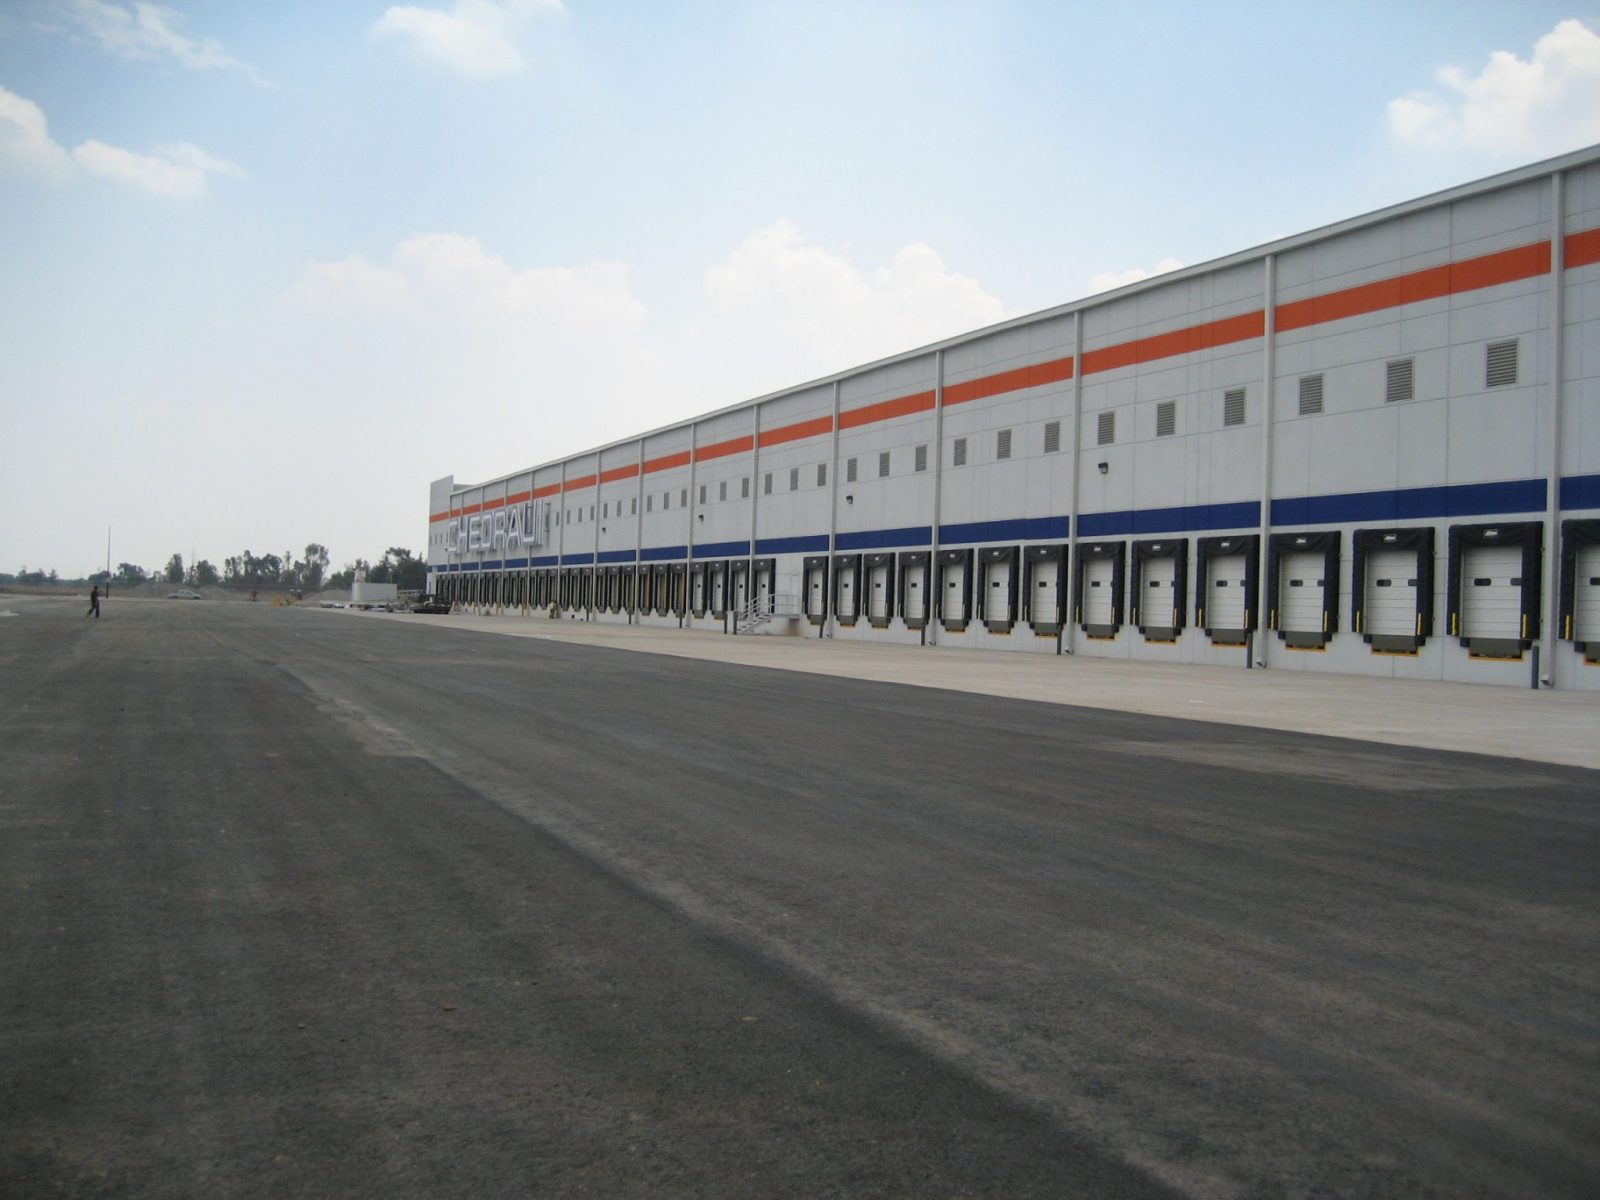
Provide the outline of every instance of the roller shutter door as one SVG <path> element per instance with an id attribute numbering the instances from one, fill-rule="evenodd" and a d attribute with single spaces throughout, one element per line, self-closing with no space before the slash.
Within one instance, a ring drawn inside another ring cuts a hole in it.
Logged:
<path id="1" fill-rule="evenodd" d="M 868 618 L 876 621 L 886 621 L 892 616 L 891 563 L 886 563 L 874 565 L 868 569 Z"/>
<path id="2" fill-rule="evenodd" d="M 1178 598 L 1176 591 L 1177 560 L 1170 556 L 1146 558 L 1142 566 L 1142 584 L 1144 593 L 1141 598 L 1139 620 L 1142 625 L 1166 628 L 1176 625 L 1175 616 Z"/>
<path id="3" fill-rule="evenodd" d="M 1298 552 L 1284 555 L 1281 564 L 1281 605 L 1279 628 L 1287 632 L 1322 633 L 1325 589 L 1324 572 L 1326 561 L 1322 553 Z"/>
<path id="4" fill-rule="evenodd" d="M 1461 636 L 1467 638 L 1522 639 L 1523 552 L 1519 546 L 1469 546 L 1463 548 L 1461 568 Z"/>
<path id="5" fill-rule="evenodd" d="M 1412 550 L 1378 550 L 1370 553 L 1367 558 L 1365 588 L 1365 633 L 1378 636 L 1411 637 L 1416 634 L 1419 579 L 1417 552 Z"/>
<path id="6" fill-rule="evenodd" d="M 837 564 L 837 615 L 841 621 L 853 623 L 858 615 L 858 566 L 853 562 Z"/>
<path id="7" fill-rule="evenodd" d="M 1208 628 L 1229 630 L 1245 628 L 1246 622 L 1246 556 L 1241 553 L 1211 557 L 1208 566 L 1208 598 L 1206 622 Z"/>
<path id="8" fill-rule="evenodd" d="M 1600 643 L 1600 546 L 1583 546 L 1577 551 L 1575 582 L 1573 597 L 1574 631 L 1572 640 L 1582 643 Z"/>
<path id="9" fill-rule="evenodd" d="M 1012 575 L 1016 567 L 1013 557 L 984 563 L 985 586 L 984 611 L 985 621 L 993 623 L 1014 621 L 1016 615 L 1011 611 Z"/>
<path id="10" fill-rule="evenodd" d="M 1083 622 L 1088 625 L 1109 626 L 1115 622 L 1115 560 L 1108 558 L 1095 558 L 1084 561 L 1083 600 Z"/>
<path id="11" fill-rule="evenodd" d="M 905 564 L 902 585 L 901 612 L 903 617 L 919 622 L 925 620 L 927 615 L 927 589 L 928 567 L 925 561 Z"/>

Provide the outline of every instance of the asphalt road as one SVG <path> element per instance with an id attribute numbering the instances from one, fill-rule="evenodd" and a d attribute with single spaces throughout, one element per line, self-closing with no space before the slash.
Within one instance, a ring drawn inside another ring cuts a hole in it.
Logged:
<path id="1" fill-rule="evenodd" d="M 1600 775 L 1575 770 L 452 631 L 445 617 L 396 622 L 241 604 L 110 601 L 96 623 L 71 602 L 1 597 L 0 820 L 0 1196 L 706 1196 L 1591 1196 L 1600 1190 Z"/>

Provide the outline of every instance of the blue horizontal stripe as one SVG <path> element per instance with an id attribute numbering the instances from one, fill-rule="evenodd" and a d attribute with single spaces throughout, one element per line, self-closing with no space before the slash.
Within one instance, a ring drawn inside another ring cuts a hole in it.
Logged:
<path id="1" fill-rule="evenodd" d="M 595 557 L 592 552 L 587 554 L 568 554 L 561 556 L 560 566 L 578 566 L 593 565 Z"/>
<path id="2" fill-rule="evenodd" d="M 1378 522 L 1544 511 L 1546 486 L 1544 480 L 1521 480 L 1483 484 L 1457 485 L 1339 494 L 1326 496 L 1276 500 L 1272 506 L 1273 525 L 1294 525 Z"/>
<path id="3" fill-rule="evenodd" d="M 826 534 L 765 539 L 758 539 L 756 546 L 756 555 L 772 555 L 788 553 L 826 552 L 828 548 L 828 538 Z"/>
<path id="4" fill-rule="evenodd" d="M 598 556 L 598 563 L 634 563 L 637 553 L 632 549 L 625 550 L 612 550 L 600 552 Z"/>
<path id="5" fill-rule="evenodd" d="M 698 559 L 714 559 L 744 557 L 749 556 L 749 541 L 726 541 L 724 542 L 696 544 L 693 548 L 693 558 Z"/>
<path id="6" fill-rule="evenodd" d="M 931 540 L 931 526 L 914 526 L 887 530 L 843 532 L 836 535 L 835 544 L 840 551 L 904 547 L 928 547 Z"/>
<path id="7" fill-rule="evenodd" d="M 532 560 L 532 564 L 535 568 L 548 567 L 553 567 L 558 565 L 558 560 L 557 556 L 551 555 L 536 557 Z"/>
<path id="8" fill-rule="evenodd" d="M 1069 521 L 1065 515 L 1047 517 L 1014 519 L 980 522 L 956 523 L 940 526 L 940 545 L 957 545 L 970 543 L 1039 540 L 1067 537 Z"/>
<path id="9" fill-rule="evenodd" d="M 1222 504 L 1183 506 L 1079 515 L 1078 536 L 1091 538 L 1132 534 L 1154 534 L 1252 528 L 1259 525 L 1259 505 L 1255 500 Z"/>
<path id="10" fill-rule="evenodd" d="M 688 549 L 686 545 L 678 546 L 656 547 L 642 549 L 639 554 L 639 561 L 644 562 L 654 562 L 686 559 L 688 555 Z"/>
<path id="11" fill-rule="evenodd" d="M 1561 479 L 1559 492 L 1560 506 L 1564 509 L 1579 509 L 1600 508 L 1600 475 L 1566 477 Z"/>

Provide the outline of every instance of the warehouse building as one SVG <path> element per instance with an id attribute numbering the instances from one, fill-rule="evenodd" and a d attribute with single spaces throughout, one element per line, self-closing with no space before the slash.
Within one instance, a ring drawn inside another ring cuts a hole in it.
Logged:
<path id="1" fill-rule="evenodd" d="M 1600 690 L 1600 146 L 1001 324 L 480 484 L 430 486 L 429 587 L 464 606 L 569 618 L 1003 650 Z"/>

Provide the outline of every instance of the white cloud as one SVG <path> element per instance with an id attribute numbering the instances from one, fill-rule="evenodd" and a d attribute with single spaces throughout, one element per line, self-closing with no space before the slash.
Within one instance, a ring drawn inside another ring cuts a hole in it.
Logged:
<path id="1" fill-rule="evenodd" d="M 638 326 L 645 308 L 632 294 L 627 267 L 612 262 L 573 268 L 535 267 L 518 271 L 485 250 L 477 239 L 455 234 L 419 234 L 400 244 L 385 267 L 358 255 L 309 267 L 291 291 L 291 298 L 305 310 L 323 315 L 401 317 L 426 324 L 476 324 L 483 328 L 503 321 L 547 327 L 602 324 L 610 328 Z"/>
<path id="2" fill-rule="evenodd" d="M 920 243 L 902 247 L 885 266 L 865 268 L 805 237 L 792 222 L 781 220 L 750 235 L 706 275 L 707 293 L 727 324 L 718 334 L 731 343 L 765 342 L 774 370 L 768 381 L 774 385 L 792 383 L 831 370 L 882 357 L 1005 318 L 1004 305 L 975 280 L 948 269 L 935 249 Z M 787 368 L 804 373 L 785 377 L 778 373 Z"/>
<path id="3" fill-rule="evenodd" d="M 1181 268 L 1185 264 L 1174 258 L 1168 257 L 1160 260 L 1150 269 L 1135 267 L 1119 272 L 1103 272 L 1090 277 L 1087 286 L 1087 294 L 1092 294 L 1112 290 Z"/>
<path id="4" fill-rule="evenodd" d="M 407 38 L 418 52 L 477 80 L 514 73 L 524 66 L 516 40 L 517 28 L 532 14 L 543 12 L 556 13 L 564 10 L 560 0 L 457 0 L 449 11 L 408 5 L 389 7 L 373 28 L 372 36 L 397 35 Z"/>
<path id="5" fill-rule="evenodd" d="M 196 198 L 204 193 L 208 176 L 212 174 L 241 175 L 240 169 L 235 164 L 210 156 L 188 142 L 158 146 L 156 155 L 145 155 L 90 139 L 74 149 L 72 157 L 88 172 L 162 196 L 174 198 Z"/>
<path id="6" fill-rule="evenodd" d="M 237 70 L 262 83 L 254 68 L 225 52 L 218 40 L 208 37 L 190 37 L 181 31 L 183 17 L 173 10 L 153 3 L 138 2 L 125 6 L 101 0 L 58 0 L 57 8 L 106 52 L 119 57 L 147 60 L 172 59 L 193 70 Z"/>
<path id="7" fill-rule="evenodd" d="M 1482 71 L 1473 77 L 1458 66 L 1445 66 L 1436 73 L 1444 94 L 1422 91 L 1389 101 L 1387 112 L 1391 135 L 1405 144 L 1428 147 L 1458 147 L 1523 158 L 1546 157 L 1600 141 L 1600 37 L 1578 20 L 1564 20 L 1537 41 L 1529 61 L 1509 51 L 1494 51 Z"/>
<path id="8" fill-rule="evenodd" d="M 54 142 L 49 135 L 45 115 L 37 104 L 0 87 L 0 170 L 11 169 L 57 179 L 70 175 L 70 161 L 64 149 Z"/>

